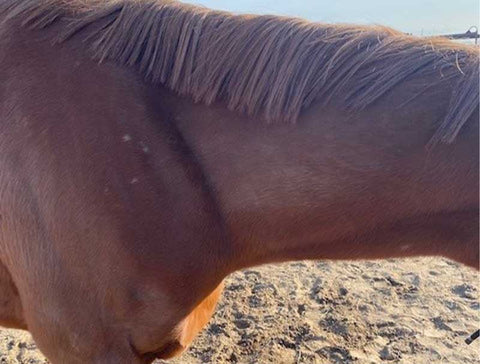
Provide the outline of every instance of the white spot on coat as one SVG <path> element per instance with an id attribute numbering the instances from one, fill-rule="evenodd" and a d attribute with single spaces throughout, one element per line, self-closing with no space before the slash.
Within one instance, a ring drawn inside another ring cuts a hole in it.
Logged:
<path id="1" fill-rule="evenodd" d="M 139 144 L 142 149 L 143 152 L 147 154 L 148 152 L 149 154 L 149 150 L 148 146 L 147 146 L 142 142 L 139 143 Z"/>

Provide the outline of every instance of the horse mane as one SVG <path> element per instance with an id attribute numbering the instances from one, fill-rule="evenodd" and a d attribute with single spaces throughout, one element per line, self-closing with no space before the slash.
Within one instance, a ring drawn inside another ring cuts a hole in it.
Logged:
<path id="1" fill-rule="evenodd" d="M 19 19 L 24 26 L 34 29 L 43 28 L 60 23 L 57 42 L 64 42 L 86 30 L 94 59 L 101 61 L 110 61 L 138 69 L 148 81 L 163 84 L 180 94 L 192 97 L 195 101 L 209 104 L 220 100 L 225 102 L 229 109 L 252 115 L 262 114 L 266 120 L 295 122 L 301 112 L 315 101 L 326 103 L 335 100 L 354 110 L 364 109 L 403 81 L 418 77 L 429 77 L 432 81 L 425 88 L 439 86 L 443 81 L 454 82 L 450 104 L 446 115 L 431 142 L 452 142 L 463 125 L 478 108 L 479 90 L 479 57 L 477 48 L 458 44 L 442 39 L 421 39 L 379 26 L 327 25 L 308 22 L 300 19 L 273 16 L 236 15 L 166 0 L 0 0 L 0 13 L 6 20 Z"/>

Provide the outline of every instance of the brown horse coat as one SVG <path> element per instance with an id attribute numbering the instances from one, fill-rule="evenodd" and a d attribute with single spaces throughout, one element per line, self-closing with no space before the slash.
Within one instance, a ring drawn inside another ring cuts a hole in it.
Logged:
<path id="1" fill-rule="evenodd" d="M 478 88 L 479 66 L 478 49 L 441 40 L 413 38 L 382 27 L 331 26 L 269 16 L 237 16 L 167 1 L 0 0 L 0 324 L 28 329 L 52 363 L 142 363 L 171 356 L 184 349 L 209 318 L 220 294 L 222 278 L 235 270 L 256 264 L 297 259 L 362 259 L 439 254 L 478 268 Z"/>

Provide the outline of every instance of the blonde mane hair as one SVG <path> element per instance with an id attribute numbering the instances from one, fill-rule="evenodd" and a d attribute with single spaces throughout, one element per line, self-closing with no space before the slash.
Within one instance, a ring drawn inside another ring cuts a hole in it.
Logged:
<path id="1" fill-rule="evenodd" d="M 353 110 L 364 109 L 402 82 L 419 77 L 428 77 L 432 82 L 425 87 L 441 86 L 443 82 L 454 82 L 449 110 L 432 141 L 452 142 L 462 126 L 478 108 L 479 88 L 479 57 L 477 48 L 457 44 L 443 39 L 422 39 L 406 35 L 385 27 L 317 24 L 298 19 L 272 16 L 235 15 L 166 0 L 120 0 L 116 1 L 82 0 L 4 0 L 0 5 L 0 12 L 6 21 L 18 18 L 24 26 L 34 29 L 60 24 L 57 42 L 64 42 L 75 35 L 87 34 L 93 57 L 100 61 L 110 61 L 138 69 L 148 81 L 162 84 L 181 94 L 190 96 L 197 102 L 211 103 L 222 100 L 232 110 L 251 115 L 261 115 L 268 121 L 295 121 L 301 112 L 315 101 L 325 103 L 334 100 Z"/>

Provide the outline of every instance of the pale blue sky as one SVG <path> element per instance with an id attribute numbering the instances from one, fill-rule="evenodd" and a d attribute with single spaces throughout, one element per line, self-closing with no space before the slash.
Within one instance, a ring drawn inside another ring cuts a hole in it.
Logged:
<path id="1" fill-rule="evenodd" d="M 297 16 L 320 22 L 338 22 L 370 24 L 375 23 L 389 26 L 405 32 L 428 35 L 434 34 L 461 33 L 466 32 L 471 25 L 479 26 L 479 0 L 181 0 L 184 2 L 200 4 L 210 8 L 226 10 L 243 13 L 272 14 Z"/>

